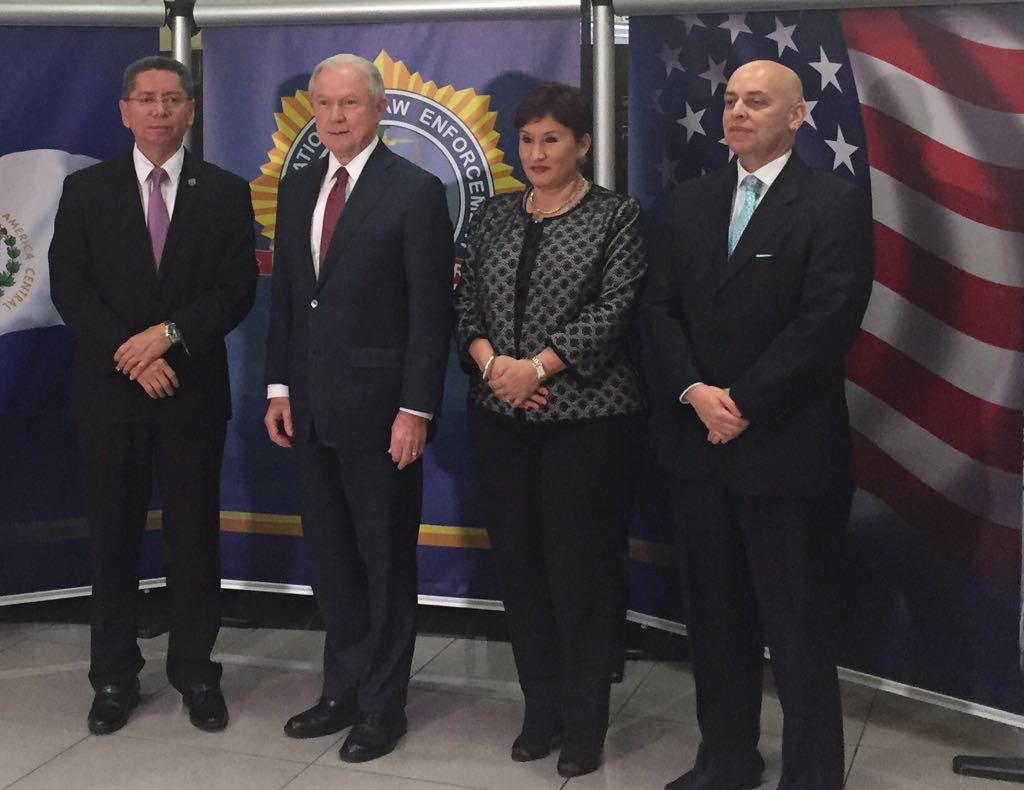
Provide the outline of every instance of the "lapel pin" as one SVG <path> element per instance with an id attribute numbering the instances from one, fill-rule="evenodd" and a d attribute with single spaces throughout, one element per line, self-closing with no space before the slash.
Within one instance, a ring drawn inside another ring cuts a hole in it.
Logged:
<path id="1" fill-rule="evenodd" d="M 191 186 L 195 186 L 197 182 L 195 178 L 189 178 L 187 181 L 188 186 L 193 187 Z"/>

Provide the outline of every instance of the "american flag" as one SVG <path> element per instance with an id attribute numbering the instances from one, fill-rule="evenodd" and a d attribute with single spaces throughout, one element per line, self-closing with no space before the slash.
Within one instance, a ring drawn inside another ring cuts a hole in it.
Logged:
<path id="1" fill-rule="evenodd" d="M 808 107 L 807 121 L 798 134 L 797 152 L 809 165 L 837 173 L 871 190 L 877 247 L 876 275 L 871 302 L 848 362 L 848 391 L 858 472 L 859 506 L 877 509 L 917 530 L 940 557 L 956 563 L 982 582 L 1016 589 L 1021 564 L 1022 406 L 1024 402 L 1024 100 L 1018 86 L 1024 71 L 1024 14 L 1017 5 L 941 8 L 681 15 L 630 20 L 630 189 L 653 214 L 676 182 L 722 166 L 732 158 L 724 142 L 721 121 L 725 83 L 736 66 L 753 59 L 779 60 L 801 75 Z"/>

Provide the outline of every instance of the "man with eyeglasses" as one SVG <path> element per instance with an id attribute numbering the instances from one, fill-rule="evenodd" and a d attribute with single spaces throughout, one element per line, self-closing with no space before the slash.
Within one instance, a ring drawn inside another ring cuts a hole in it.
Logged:
<path id="1" fill-rule="evenodd" d="M 181 64 L 164 57 L 146 57 L 129 65 L 124 74 L 120 106 L 122 121 L 136 139 L 132 152 L 77 172 L 66 178 L 49 253 L 52 299 L 76 341 L 71 374 L 71 403 L 77 422 L 84 500 L 93 558 L 90 681 L 96 694 L 87 718 L 90 732 L 103 735 L 120 729 L 139 700 L 139 673 L 144 663 L 135 638 L 138 609 L 139 551 L 155 474 L 159 490 L 165 542 L 169 550 L 170 629 L 166 674 L 181 694 L 193 725 L 205 731 L 225 728 L 229 714 L 220 688 L 221 666 L 209 659 L 220 624 L 219 513 L 220 473 L 230 401 L 225 336 L 246 316 L 254 301 L 257 273 L 254 251 L 253 215 L 247 182 L 190 154 L 182 145 L 195 113 L 191 76 Z"/>

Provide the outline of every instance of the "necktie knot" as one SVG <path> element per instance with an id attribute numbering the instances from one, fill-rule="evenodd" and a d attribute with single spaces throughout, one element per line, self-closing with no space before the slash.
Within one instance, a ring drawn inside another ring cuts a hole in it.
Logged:
<path id="1" fill-rule="evenodd" d="M 742 184 L 747 196 L 752 195 L 755 199 L 759 196 L 763 183 L 756 176 L 748 175 L 743 179 Z"/>
<path id="2" fill-rule="evenodd" d="M 163 183 L 169 180 L 169 176 L 163 168 L 158 167 L 152 169 L 148 177 L 148 181 L 150 182 L 151 191 L 154 189 L 158 189 Z"/>

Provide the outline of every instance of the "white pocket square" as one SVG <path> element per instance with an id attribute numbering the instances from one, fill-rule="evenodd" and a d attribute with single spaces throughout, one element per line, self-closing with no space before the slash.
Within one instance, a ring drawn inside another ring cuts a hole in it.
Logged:
<path id="1" fill-rule="evenodd" d="M 773 257 L 773 253 L 756 253 L 754 258 L 769 258 Z"/>

